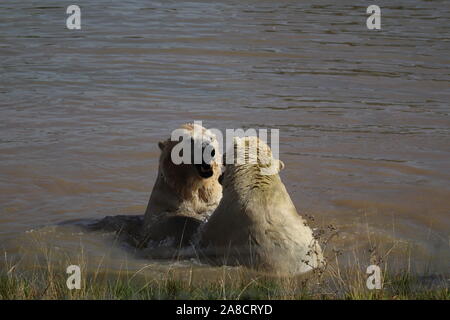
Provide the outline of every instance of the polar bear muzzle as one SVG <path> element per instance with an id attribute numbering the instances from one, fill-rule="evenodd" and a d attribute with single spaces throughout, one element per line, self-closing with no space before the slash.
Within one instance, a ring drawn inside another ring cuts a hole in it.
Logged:
<path id="1" fill-rule="evenodd" d="M 212 176 L 213 174 L 213 169 L 211 165 L 204 162 L 201 163 L 203 164 L 196 164 L 195 167 L 200 177 L 204 178 L 208 178 Z"/>
<path id="2" fill-rule="evenodd" d="M 211 144 L 207 144 L 203 143 L 201 148 L 202 152 L 202 163 L 200 164 L 196 164 L 194 165 L 200 177 L 205 178 L 209 178 L 214 174 L 214 170 L 211 164 L 213 163 L 215 154 L 216 153 L 214 148 Z M 205 155 L 208 155 L 205 159 Z M 207 152 L 205 153 L 205 149 Z"/>

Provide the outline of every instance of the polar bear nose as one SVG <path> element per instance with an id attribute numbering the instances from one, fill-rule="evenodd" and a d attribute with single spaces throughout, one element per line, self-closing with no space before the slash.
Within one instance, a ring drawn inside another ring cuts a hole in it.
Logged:
<path id="1" fill-rule="evenodd" d="M 209 164 L 202 162 L 202 164 L 195 165 L 195 167 L 200 177 L 205 178 L 209 178 L 209 177 L 213 176 L 214 172 L 213 167 Z"/>
<path id="2" fill-rule="evenodd" d="M 211 165 L 204 162 L 201 162 L 203 163 L 199 166 L 201 166 L 201 170 L 203 171 L 207 171 L 212 169 Z"/>

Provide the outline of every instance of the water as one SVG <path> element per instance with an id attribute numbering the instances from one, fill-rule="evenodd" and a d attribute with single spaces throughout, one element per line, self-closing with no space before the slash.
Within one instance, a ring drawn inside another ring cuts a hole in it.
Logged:
<path id="1" fill-rule="evenodd" d="M 26 261 L 25 257 L 40 256 L 43 247 L 48 246 L 57 251 L 79 253 L 80 246 L 94 266 L 110 269 L 128 268 L 137 270 L 149 263 L 160 264 L 137 257 L 133 250 L 115 243 L 111 234 L 87 233 L 72 224 L 59 225 L 70 220 L 96 219 L 117 214 L 143 214 L 156 176 L 158 154 L 157 141 L 168 137 L 171 130 L 188 121 L 201 120 L 208 128 L 280 128 L 280 156 L 286 166 L 281 175 L 298 210 L 315 217 L 314 226 L 334 225 L 341 232 L 332 245 L 347 252 L 376 244 L 397 247 L 390 256 L 404 263 L 405 246 L 412 248 L 412 263 L 428 265 L 436 272 L 448 272 L 450 216 L 450 164 L 449 7 L 445 1 L 376 1 L 382 10 L 382 31 L 370 31 L 365 27 L 367 2 L 359 1 L 235 1 L 136 1 L 78 1 L 82 12 L 82 31 L 65 28 L 66 8 L 74 1 L 1 1 L 0 6 L 0 244 L 8 259 Z"/>

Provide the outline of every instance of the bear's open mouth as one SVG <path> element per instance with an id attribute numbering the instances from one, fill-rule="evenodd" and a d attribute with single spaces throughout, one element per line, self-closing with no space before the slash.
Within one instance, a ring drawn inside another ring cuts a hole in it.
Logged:
<path id="1" fill-rule="evenodd" d="M 211 165 L 203 162 L 202 164 L 196 164 L 194 165 L 200 177 L 204 178 L 208 178 L 212 176 L 213 174 L 213 169 Z"/>

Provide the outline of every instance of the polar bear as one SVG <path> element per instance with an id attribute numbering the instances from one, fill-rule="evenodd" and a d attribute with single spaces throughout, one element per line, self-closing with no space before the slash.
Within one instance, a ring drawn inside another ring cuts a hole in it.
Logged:
<path id="1" fill-rule="evenodd" d="M 119 234 L 123 240 L 139 248 L 150 246 L 156 247 L 160 246 L 164 255 L 159 254 L 158 256 L 171 256 L 170 247 L 179 248 L 189 245 L 198 228 L 207 217 L 218 205 L 222 196 L 222 187 L 218 181 L 221 171 L 221 156 L 220 147 L 216 137 L 213 132 L 196 123 L 189 123 L 181 126 L 178 130 L 191 147 L 193 156 L 197 147 L 203 153 L 206 149 L 210 155 L 209 159 L 202 157 L 197 165 L 193 159 L 189 159 L 188 163 L 175 164 L 172 160 L 172 151 L 181 141 L 174 141 L 170 138 L 158 143 L 160 153 L 158 175 L 151 194 L 144 217 L 123 215 L 105 217 L 101 220 L 88 226 L 92 230 L 102 230 L 113 231 Z"/>
<path id="2" fill-rule="evenodd" d="M 171 238 L 176 246 L 189 244 L 192 236 L 196 231 L 198 226 L 212 213 L 219 203 L 222 196 L 222 187 L 218 181 L 221 171 L 221 161 L 220 147 L 215 134 L 198 124 L 187 123 L 178 130 L 184 138 L 176 141 L 169 139 L 158 143 L 161 153 L 159 160 L 158 176 L 152 191 L 145 214 L 142 233 L 146 242 L 151 241 L 158 242 Z M 191 147 L 192 154 L 188 161 L 177 164 L 173 161 L 172 150 L 183 142 L 185 138 Z M 195 151 L 200 151 L 200 160 L 195 163 L 194 155 Z M 202 157 L 208 149 L 209 159 Z"/>
<path id="3" fill-rule="evenodd" d="M 306 222 L 297 212 L 285 187 L 278 173 L 284 166 L 281 161 L 273 158 L 270 148 L 266 144 L 256 137 L 249 137 L 241 138 L 235 137 L 232 164 L 227 164 L 221 179 L 223 190 L 223 196 L 217 208 L 208 220 L 199 230 L 198 249 L 210 262 L 229 265 L 243 265 L 263 271 L 280 274 L 301 274 L 320 266 L 324 261 L 321 249 Z"/>

